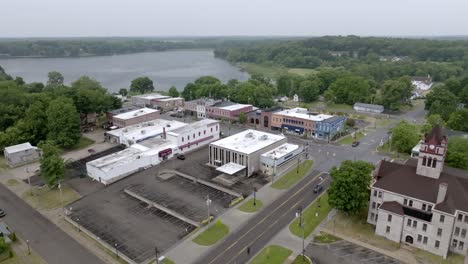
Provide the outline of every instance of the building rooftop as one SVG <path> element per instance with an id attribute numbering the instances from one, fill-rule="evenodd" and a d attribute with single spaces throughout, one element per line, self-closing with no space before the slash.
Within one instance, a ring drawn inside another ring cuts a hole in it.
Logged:
<path id="1" fill-rule="evenodd" d="M 167 101 L 182 100 L 184 99 L 181 97 L 170 97 L 166 98 L 158 99 L 157 101 L 163 102 Z"/>
<path id="2" fill-rule="evenodd" d="M 117 167 L 122 165 L 131 163 L 140 158 L 140 156 L 143 152 L 141 149 L 132 147 L 123 150 L 100 158 L 86 163 L 105 172 L 107 172 Z"/>
<path id="3" fill-rule="evenodd" d="M 403 207 L 398 202 L 394 201 L 389 201 L 391 202 L 385 202 L 380 205 L 379 210 L 384 210 L 400 215 L 404 215 Z"/>
<path id="4" fill-rule="evenodd" d="M 292 108 L 294 109 L 289 109 L 278 112 L 274 114 L 292 117 L 309 120 L 314 121 L 322 121 L 330 118 L 334 116 L 323 114 L 318 114 L 310 113 L 307 109 L 303 108 Z"/>
<path id="5" fill-rule="evenodd" d="M 142 109 L 138 109 L 134 110 L 119 114 L 114 116 L 114 118 L 125 120 L 148 114 L 156 112 L 158 112 L 159 111 L 154 109 L 148 108 L 140 108 Z"/>
<path id="6" fill-rule="evenodd" d="M 216 169 L 216 170 L 224 173 L 230 175 L 232 175 L 246 168 L 245 166 L 241 165 L 231 162 L 230 163 L 226 163 L 226 164 L 217 168 Z"/>
<path id="7" fill-rule="evenodd" d="M 168 98 L 171 96 L 162 95 L 158 93 L 153 93 L 149 94 L 145 94 L 132 96 L 132 97 L 146 99 L 152 100 L 155 99 L 161 99 Z"/>
<path id="8" fill-rule="evenodd" d="M 175 134 L 173 135 L 189 133 L 196 129 L 208 126 L 213 125 L 219 124 L 219 121 L 211 119 L 202 119 L 202 120 L 191 123 L 183 127 L 178 128 L 173 130 L 168 133 L 171 134 Z"/>
<path id="9" fill-rule="evenodd" d="M 117 109 L 115 109 L 108 112 L 111 113 L 115 115 L 122 114 L 120 113 L 125 113 L 131 111 L 143 108 L 139 106 L 127 106 L 129 107 L 124 107 Z"/>
<path id="10" fill-rule="evenodd" d="M 187 124 L 179 121 L 162 119 L 156 119 L 154 120 L 137 124 L 114 130 L 108 131 L 107 134 L 112 135 L 118 137 L 124 137 L 128 139 L 137 141 L 142 139 L 149 138 L 159 135 L 163 133 L 163 127 L 166 131 L 170 131 L 186 126 Z"/>
<path id="11" fill-rule="evenodd" d="M 428 177 L 416 174 L 417 159 L 409 159 L 406 164 L 395 163 L 383 160 L 380 164 L 375 176 L 376 180 L 373 187 L 400 194 L 424 201 L 436 204 L 435 208 L 434 209 L 446 212 L 452 214 L 458 209 L 468 213 L 468 172 L 446 166 L 444 168 L 438 179 Z M 447 193 L 444 201 L 436 205 L 439 186 L 442 183 L 448 184 Z"/>
<path id="12" fill-rule="evenodd" d="M 217 104 L 221 102 L 221 100 L 220 99 L 204 98 L 199 98 L 194 100 L 186 101 L 186 103 L 194 103 L 200 105 L 205 105 L 209 106 Z"/>
<path id="13" fill-rule="evenodd" d="M 27 142 L 25 143 L 24 143 L 7 147 L 5 147 L 5 152 L 12 153 L 20 152 L 23 151 L 31 149 L 37 149 L 37 147 L 33 146 L 28 142 Z"/>
<path id="14" fill-rule="evenodd" d="M 217 107 L 224 110 L 233 111 L 241 109 L 248 107 L 252 107 L 252 105 L 246 104 L 235 104 L 231 105 L 222 107 Z"/>
<path id="15" fill-rule="evenodd" d="M 355 102 L 354 107 L 361 107 L 374 109 L 378 110 L 382 110 L 382 111 L 384 110 L 384 106 L 380 105 L 373 104 L 361 103 L 356 103 Z"/>
<path id="16" fill-rule="evenodd" d="M 210 144 L 211 145 L 233 150 L 242 153 L 246 154 L 250 154 L 262 149 L 272 144 L 285 139 L 284 135 L 277 135 L 250 129 L 239 133 L 223 139 L 217 141 Z"/>
<path id="17" fill-rule="evenodd" d="M 263 157 L 269 158 L 272 159 L 279 159 L 298 149 L 299 147 L 298 145 L 287 143 L 285 143 L 279 147 L 272 150 L 261 155 Z"/>

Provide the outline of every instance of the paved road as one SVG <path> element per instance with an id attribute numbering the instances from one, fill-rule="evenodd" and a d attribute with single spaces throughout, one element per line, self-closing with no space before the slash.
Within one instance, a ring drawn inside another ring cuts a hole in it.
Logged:
<path id="1" fill-rule="evenodd" d="M 0 207 L 6 211 L 7 216 L 1 220 L 4 221 L 24 240 L 29 240 L 32 248 L 41 255 L 44 260 L 49 264 L 80 264 L 84 263 L 89 264 L 99 264 L 104 263 L 97 257 L 79 244 L 54 224 L 48 220 L 9 190 L 4 185 L 0 184 Z"/>
<path id="2" fill-rule="evenodd" d="M 319 181 L 318 177 L 319 173 L 314 171 L 302 179 L 300 183 L 296 185 L 250 220 L 236 232 L 230 235 L 222 242 L 199 259 L 194 263 L 205 264 L 213 264 L 217 263 L 222 264 L 247 263 L 248 260 L 262 249 L 276 234 L 293 220 L 297 211 L 298 206 L 306 206 L 316 199 L 318 195 L 313 193 L 313 189 Z M 327 174 L 321 174 L 324 179 L 323 185 L 325 190 L 331 182 Z M 250 247 L 250 255 L 247 254 L 247 247 Z"/>

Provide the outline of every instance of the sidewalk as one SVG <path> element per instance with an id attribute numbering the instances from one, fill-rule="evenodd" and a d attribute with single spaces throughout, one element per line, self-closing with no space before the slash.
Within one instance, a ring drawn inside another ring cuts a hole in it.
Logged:
<path id="1" fill-rule="evenodd" d="M 206 230 L 211 225 L 207 225 L 188 236 L 185 239 L 168 250 L 165 256 L 177 263 L 192 263 L 205 254 L 213 247 L 217 245 L 208 246 L 201 246 L 191 241 L 196 237 L 196 236 Z M 239 206 L 248 201 L 251 197 L 251 195 L 243 201 L 243 202 L 227 211 L 217 218 L 213 220 L 213 222 L 220 220 L 229 227 L 229 232 L 228 236 L 238 230 L 247 223 L 250 219 L 256 215 L 259 211 L 252 213 L 246 213 L 237 209 Z M 255 197 L 262 202 L 263 206 L 261 210 L 265 208 L 287 191 L 288 190 L 280 190 L 271 188 L 271 182 L 259 189 Z M 275 181 L 289 172 L 287 171 L 275 179 Z M 315 169 L 313 165 L 308 173 L 312 172 Z"/>

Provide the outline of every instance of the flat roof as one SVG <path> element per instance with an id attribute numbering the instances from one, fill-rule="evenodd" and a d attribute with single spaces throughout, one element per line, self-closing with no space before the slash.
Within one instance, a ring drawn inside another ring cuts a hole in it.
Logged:
<path id="1" fill-rule="evenodd" d="M 111 170 L 118 165 L 122 165 L 131 163 L 135 160 L 139 158 L 139 156 L 143 151 L 138 148 L 129 147 L 129 148 L 123 150 L 100 158 L 86 163 L 101 170 L 106 172 Z"/>
<path id="2" fill-rule="evenodd" d="M 140 116 L 156 112 L 158 112 L 159 111 L 154 109 L 148 108 L 140 108 L 142 109 L 138 109 L 134 110 L 119 114 L 114 116 L 114 118 L 125 120 Z"/>
<path id="3" fill-rule="evenodd" d="M 245 166 L 241 165 L 231 162 L 217 168 L 216 169 L 216 170 L 224 173 L 230 175 L 232 175 L 246 168 Z"/>
<path id="4" fill-rule="evenodd" d="M 38 148 L 33 146 L 28 142 L 24 143 L 23 143 L 7 147 L 5 147 L 5 152 L 12 153 L 20 152 L 25 150 L 32 149 L 36 149 Z"/>
<path id="5" fill-rule="evenodd" d="M 153 93 L 149 94 L 144 94 L 132 96 L 132 97 L 146 99 L 152 100 L 153 99 L 161 99 L 168 98 L 171 96 L 162 95 L 158 93 Z"/>
<path id="6" fill-rule="evenodd" d="M 166 101 L 181 100 L 183 100 L 183 98 L 181 97 L 170 97 L 166 98 L 159 99 L 157 100 L 163 102 Z"/>
<path id="7" fill-rule="evenodd" d="M 163 128 L 166 128 L 167 133 L 168 132 L 187 125 L 186 123 L 181 122 L 175 120 L 157 119 L 154 120 L 137 124 L 118 129 L 109 131 L 106 133 L 117 137 L 125 137 L 129 139 L 137 140 L 137 139 L 155 136 L 163 133 Z"/>
<path id="8" fill-rule="evenodd" d="M 277 142 L 285 139 L 284 135 L 277 135 L 260 131 L 249 129 L 234 135 L 225 138 L 212 143 L 210 145 L 224 148 L 233 150 L 242 153 L 246 154 L 250 154 L 262 149 L 268 146 Z"/>
<path id="9" fill-rule="evenodd" d="M 380 110 L 384 110 L 384 106 L 380 105 L 373 104 L 361 103 L 355 103 L 353 107 L 362 107 L 375 109 Z"/>
<path id="10" fill-rule="evenodd" d="M 294 151 L 298 149 L 299 147 L 298 145 L 287 143 L 286 143 L 274 149 L 261 155 L 263 157 L 264 157 L 272 159 L 277 159 L 281 158 Z"/>
<path id="11" fill-rule="evenodd" d="M 322 121 L 332 117 L 334 116 L 323 114 L 311 114 L 307 109 L 303 108 L 292 108 L 294 109 L 289 109 L 278 112 L 275 113 L 275 114 L 292 117 L 309 120 L 314 121 Z"/>
<path id="12" fill-rule="evenodd" d="M 232 111 L 244 108 L 251 106 L 253 105 L 245 104 L 234 104 L 232 105 L 220 107 L 217 107 L 217 108 L 225 110 Z"/>
<path id="13" fill-rule="evenodd" d="M 191 123 L 183 127 L 175 129 L 169 132 L 171 134 L 177 135 L 178 134 L 184 134 L 188 132 L 192 132 L 193 130 L 211 125 L 219 124 L 219 121 L 211 119 L 202 119 L 202 120 Z"/>
<path id="14" fill-rule="evenodd" d="M 132 106 L 134 105 L 130 106 L 124 107 L 117 109 L 115 109 L 108 112 L 111 113 L 115 115 L 122 114 L 120 113 L 124 113 L 134 110 L 140 109 L 143 107 L 137 106 Z"/>

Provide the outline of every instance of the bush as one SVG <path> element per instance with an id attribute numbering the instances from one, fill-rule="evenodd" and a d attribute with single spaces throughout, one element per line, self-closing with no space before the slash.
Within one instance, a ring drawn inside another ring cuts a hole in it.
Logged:
<path id="1" fill-rule="evenodd" d="M 14 232 L 8 237 L 14 242 L 17 240 L 16 233 Z"/>
<path id="2" fill-rule="evenodd" d="M 229 206 L 230 207 L 232 207 L 238 204 L 245 199 L 243 198 L 245 197 L 241 196 L 239 197 L 238 197 L 232 200 Z"/>
<path id="3" fill-rule="evenodd" d="M 346 120 L 346 125 L 349 127 L 354 127 L 355 125 L 355 119 L 349 118 Z"/>

